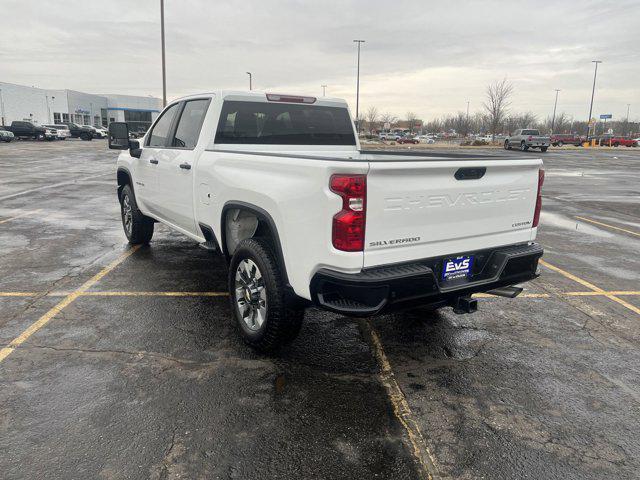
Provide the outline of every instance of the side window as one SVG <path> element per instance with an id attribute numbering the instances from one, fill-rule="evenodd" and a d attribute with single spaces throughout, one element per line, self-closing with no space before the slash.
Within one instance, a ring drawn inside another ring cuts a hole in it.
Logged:
<path id="1" fill-rule="evenodd" d="M 204 119 L 210 102 L 208 99 L 187 101 L 181 115 L 172 144 L 173 147 L 177 147 L 193 149 L 196 146 Z"/>
<path id="2" fill-rule="evenodd" d="M 177 111 L 179 104 L 174 104 L 166 110 L 164 112 L 153 128 L 150 134 L 147 146 L 152 147 L 165 147 L 170 131 L 173 119 Z"/>

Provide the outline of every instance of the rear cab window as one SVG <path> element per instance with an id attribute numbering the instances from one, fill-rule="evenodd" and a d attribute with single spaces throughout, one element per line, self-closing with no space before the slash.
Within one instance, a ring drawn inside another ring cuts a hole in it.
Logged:
<path id="1" fill-rule="evenodd" d="M 348 110 L 343 107 L 335 107 L 301 104 L 241 101 L 224 101 L 215 137 L 215 144 L 294 145 L 357 145 Z"/>

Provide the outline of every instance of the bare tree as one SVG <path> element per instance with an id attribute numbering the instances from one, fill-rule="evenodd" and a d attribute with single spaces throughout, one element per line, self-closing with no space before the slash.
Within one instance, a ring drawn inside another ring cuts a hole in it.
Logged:
<path id="1" fill-rule="evenodd" d="M 498 130 L 504 121 L 507 114 L 510 103 L 510 98 L 513 92 L 513 85 L 505 78 L 501 81 L 496 82 L 487 86 L 486 95 L 487 101 L 482 103 L 489 117 L 490 125 L 490 131 L 494 140 Z"/>
<path id="2" fill-rule="evenodd" d="M 380 120 L 383 124 L 387 124 L 387 123 L 391 126 L 397 122 L 397 117 L 387 112 L 388 113 L 384 113 L 380 116 Z"/>
<path id="3" fill-rule="evenodd" d="M 371 132 L 375 129 L 376 123 L 378 119 L 378 111 L 376 107 L 374 106 L 370 106 L 367 111 L 365 115 L 369 131 Z"/>
<path id="4" fill-rule="evenodd" d="M 417 118 L 416 114 L 410 111 L 406 114 L 408 126 L 411 134 L 413 131 L 415 125 L 419 119 Z"/>

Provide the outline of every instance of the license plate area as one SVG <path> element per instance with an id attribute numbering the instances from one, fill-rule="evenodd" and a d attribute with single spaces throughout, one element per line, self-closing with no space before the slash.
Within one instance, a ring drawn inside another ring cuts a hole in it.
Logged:
<path id="1" fill-rule="evenodd" d="M 474 255 L 463 255 L 444 259 L 442 265 L 442 270 L 441 279 L 443 283 L 447 283 L 459 281 L 466 281 L 473 273 L 474 259 Z"/>

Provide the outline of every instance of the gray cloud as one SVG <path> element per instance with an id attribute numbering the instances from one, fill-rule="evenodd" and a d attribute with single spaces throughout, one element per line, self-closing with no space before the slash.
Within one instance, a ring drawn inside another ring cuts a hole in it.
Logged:
<path id="1" fill-rule="evenodd" d="M 640 4 L 635 1 L 600 2 L 592 1 L 430 2 L 420 1 L 229 1 L 165 0 L 169 97 L 221 88 L 247 88 L 246 70 L 253 71 L 256 88 L 317 94 L 321 84 L 329 84 L 328 93 L 355 103 L 355 38 L 366 39 L 362 53 L 361 104 L 402 115 L 410 109 L 425 118 L 464 109 L 469 99 L 472 111 L 480 109 L 487 83 L 507 76 L 514 83 L 513 109 L 547 116 L 551 111 L 555 87 L 562 89 L 558 109 L 583 120 L 587 115 L 593 69 L 590 61 L 596 57 L 606 62 L 601 65 L 594 112 L 614 114 L 618 119 L 626 113 L 626 103 L 632 103 L 632 118 L 640 118 L 640 92 L 636 79 L 640 77 Z M 41 1 L 5 0 L 0 25 L 5 47 L 0 50 L 0 80 L 50 88 L 160 96 L 159 0 L 64 1 L 44 6 Z"/>

